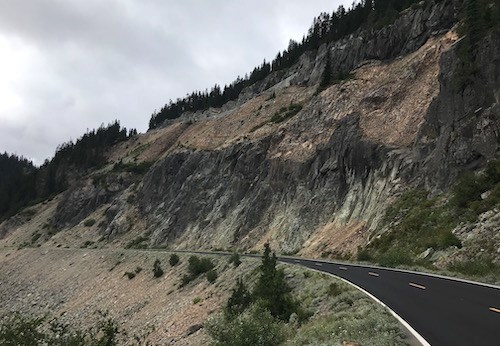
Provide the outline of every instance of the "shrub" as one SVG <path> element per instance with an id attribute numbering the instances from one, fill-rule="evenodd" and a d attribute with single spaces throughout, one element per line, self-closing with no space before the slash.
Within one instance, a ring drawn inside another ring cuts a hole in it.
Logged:
<path id="1" fill-rule="evenodd" d="M 86 330 L 79 330 L 71 328 L 55 319 L 48 323 L 45 318 L 35 317 L 26 317 L 16 312 L 7 318 L 2 320 L 0 327 L 0 345 L 10 346 L 25 345 L 77 346 L 85 346 L 89 345 L 104 346 L 112 346 L 116 345 L 116 338 L 121 332 L 118 328 L 116 323 L 112 318 L 107 318 L 106 314 L 101 314 L 101 319 L 98 323 L 95 328 Z"/>
<path id="2" fill-rule="evenodd" d="M 500 266 L 496 265 L 491 259 L 487 258 L 472 260 L 465 261 L 452 263 L 448 268 L 451 270 L 464 274 L 474 276 L 483 276 L 492 273 L 496 274 L 500 274 Z"/>
<path id="3" fill-rule="evenodd" d="M 199 275 L 207 272 L 215 267 L 214 263 L 208 258 L 200 258 L 196 256 L 191 256 L 188 261 L 188 270 L 190 274 L 194 277 L 200 276 Z"/>
<path id="4" fill-rule="evenodd" d="M 132 279 L 135 278 L 136 274 L 133 272 L 126 272 L 125 271 L 124 276 L 127 276 L 130 281 Z"/>
<path id="5" fill-rule="evenodd" d="M 241 264 L 240 255 L 238 253 L 234 253 L 230 256 L 229 261 L 229 263 L 232 263 L 235 268 L 239 266 Z"/>
<path id="6" fill-rule="evenodd" d="M 201 298 L 199 297 L 195 297 L 193 300 L 193 304 L 195 305 L 201 302 Z"/>
<path id="7" fill-rule="evenodd" d="M 181 279 L 180 286 L 181 287 L 183 287 L 187 285 L 191 282 L 192 278 L 190 275 L 184 274 Z"/>
<path id="8" fill-rule="evenodd" d="M 218 277 L 217 272 L 215 269 L 211 269 L 206 273 L 206 277 L 209 283 L 214 283 Z"/>
<path id="9" fill-rule="evenodd" d="M 164 273 L 164 272 L 161 267 L 161 263 L 160 260 L 156 259 L 153 266 L 153 274 L 154 278 L 158 278 L 162 276 Z"/>
<path id="10" fill-rule="evenodd" d="M 135 268 L 135 273 L 137 274 L 141 272 L 142 271 L 142 267 L 139 266 Z"/>
<path id="11" fill-rule="evenodd" d="M 171 254 L 169 260 L 169 262 L 172 267 L 177 265 L 178 264 L 180 260 L 178 255 L 176 254 Z"/>
<path id="12" fill-rule="evenodd" d="M 86 227 L 90 227 L 94 225 L 96 222 L 96 220 L 92 219 L 87 219 L 85 220 L 83 225 Z"/>
<path id="13" fill-rule="evenodd" d="M 287 339 L 287 331 L 283 322 L 276 321 L 268 310 L 256 304 L 232 320 L 226 320 L 222 314 L 208 321 L 205 325 L 208 334 L 214 339 L 213 346 L 243 346 L 266 345 L 280 345 Z"/>
<path id="14" fill-rule="evenodd" d="M 360 261 L 371 261 L 372 259 L 372 257 L 370 253 L 367 249 L 361 249 L 363 250 L 359 250 L 357 254 L 357 260 Z"/>
<path id="15" fill-rule="evenodd" d="M 125 247 L 127 249 L 142 249 L 147 248 L 147 244 L 144 243 L 150 240 L 149 239 L 147 236 L 141 235 L 131 240 Z"/>
<path id="16" fill-rule="evenodd" d="M 378 259 L 378 263 L 383 266 L 390 267 L 395 267 L 399 265 L 409 265 L 413 263 L 413 261 L 409 251 L 405 249 L 401 248 L 394 248 L 381 255 Z"/>
<path id="17" fill-rule="evenodd" d="M 227 319 L 231 319 L 240 314 L 246 309 L 248 308 L 251 303 L 251 295 L 243 281 L 240 279 L 236 279 L 236 286 L 232 289 L 232 293 L 224 309 L 224 312 Z"/>
<path id="18" fill-rule="evenodd" d="M 328 296 L 334 297 L 340 295 L 342 292 L 341 288 L 335 283 L 330 283 L 330 284 L 328 287 L 326 292 Z"/>
<path id="19" fill-rule="evenodd" d="M 302 105 L 298 104 L 294 104 L 292 103 L 287 107 L 283 107 L 271 117 L 270 122 L 273 123 L 279 123 L 284 121 L 292 117 L 298 113 L 302 109 Z"/>

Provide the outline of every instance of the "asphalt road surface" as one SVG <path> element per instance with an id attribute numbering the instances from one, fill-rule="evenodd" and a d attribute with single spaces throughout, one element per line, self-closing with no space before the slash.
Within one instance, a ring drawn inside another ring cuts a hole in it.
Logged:
<path id="1" fill-rule="evenodd" d="M 435 346 L 444 345 L 449 346 L 470 345 L 500 345 L 500 288 L 481 284 L 456 280 L 449 278 L 432 276 L 427 274 L 401 271 L 383 268 L 305 259 L 280 257 L 279 260 L 286 263 L 296 264 L 327 273 L 333 274 L 350 282 L 362 288 L 380 300 L 404 320 L 429 344 Z"/>

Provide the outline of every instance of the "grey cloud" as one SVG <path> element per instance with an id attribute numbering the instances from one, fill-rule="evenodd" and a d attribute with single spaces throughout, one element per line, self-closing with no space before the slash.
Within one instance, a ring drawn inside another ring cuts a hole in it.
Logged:
<path id="1" fill-rule="evenodd" d="M 29 1 L 5 0 L 0 3 L 0 38 L 18 42 L 32 51 L 28 65 L 18 65 L 13 61 L 9 67 L 19 75 L 7 87 L 22 100 L 22 104 L 0 114 L 0 151 L 16 152 L 35 159 L 38 164 L 53 154 L 57 144 L 80 136 L 88 128 L 93 128 L 118 118 L 124 126 L 146 130 L 150 114 L 167 102 L 194 90 L 209 88 L 215 83 L 224 84 L 231 82 L 237 75 L 243 75 L 266 58 L 269 62 L 279 50 L 286 48 L 289 37 L 299 39 L 306 31 L 314 16 L 323 11 L 331 11 L 343 1 L 320 0 L 304 2 L 297 0 L 256 1 L 198 0 L 169 1 L 153 0 L 86 0 L 43 0 Z"/>

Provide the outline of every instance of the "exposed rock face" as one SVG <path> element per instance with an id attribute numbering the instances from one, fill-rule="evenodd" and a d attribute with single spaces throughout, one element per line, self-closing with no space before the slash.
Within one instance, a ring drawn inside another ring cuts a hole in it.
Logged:
<path id="1" fill-rule="evenodd" d="M 127 187 L 131 185 L 134 180 L 133 175 L 126 173 L 120 174 L 108 174 L 104 176 L 98 182 L 94 179 L 88 180 L 83 180 L 73 186 L 64 193 L 62 199 L 57 208 L 52 221 L 55 226 L 60 229 L 74 226 L 80 222 L 101 206 L 112 201 L 115 197 Z"/>
<path id="2" fill-rule="evenodd" d="M 365 31 L 359 31 L 342 40 L 321 47 L 318 52 L 309 52 L 303 55 L 298 64 L 285 71 L 277 71 L 264 80 L 248 88 L 240 98 L 246 100 L 270 87 L 284 87 L 289 85 L 300 84 L 316 85 L 319 81 L 325 66 L 325 55 L 327 51 L 330 55 L 331 67 L 334 74 L 341 72 L 346 73 L 368 60 L 389 60 L 412 52 L 419 48 L 431 37 L 437 33 L 449 31 L 457 20 L 463 1 L 459 0 L 446 0 L 435 4 L 423 2 L 417 6 L 406 10 L 394 23 L 379 30 Z"/>
<path id="3" fill-rule="evenodd" d="M 445 188 L 455 179 L 458 173 L 464 169 L 474 169 L 482 166 L 489 159 L 493 158 L 498 152 L 500 145 L 500 38 L 498 33 L 491 33 L 481 44 L 477 52 L 476 63 L 478 70 L 471 83 L 464 86 L 459 85 L 461 63 L 456 48 L 444 53 L 441 62 L 440 82 L 441 86 L 440 94 L 432 103 L 417 143 L 417 147 L 422 150 L 421 155 L 424 162 L 424 172 L 430 186 Z"/>
<path id="4" fill-rule="evenodd" d="M 428 97 L 436 96 L 423 121 L 408 125 L 419 133 L 409 144 L 372 139 L 359 124 L 366 121 L 365 112 L 384 104 L 396 104 L 402 95 L 388 95 L 381 85 L 377 92 L 365 96 L 361 103 L 363 109 L 322 121 L 319 128 L 325 129 L 329 139 L 311 144 L 305 140 L 308 126 L 314 127 L 324 112 L 336 112 L 314 95 L 300 113 L 280 129 L 263 137 L 238 141 L 212 150 L 188 148 L 173 151 L 157 163 L 145 177 L 139 195 L 140 209 L 148 221 L 154 242 L 189 247 L 253 247 L 267 240 L 282 251 L 296 251 L 308 242 L 320 249 L 322 245 L 309 239 L 319 229 L 332 228 L 322 239 L 332 238 L 345 227 L 355 223 L 361 239 L 368 239 L 370 229 L 375 228 L 389 202 L 403 189 L 425 183 L 432 190 L 448 189 L 458 172 L 478 165 L 495 156 L 499 149 L 498 78 L 498 37 L 492 36 L 483 42 L 479 59 L 481 76 L 474 85 L 458 92 L 454 85 L 459 63 L 455 47 L 448 51 L 439 44 L 435 45 L 435 54 L 441 55 L 439 95 L 430 93 Z M 273 88 L 282 88 L 284 84 L 315 83 L 319 77 L 326 50 L 330 52 L 336 71 L 349 70 L 367 59 L 389 59 L 416 49 L 435 33 L 453 26 L 460 1 L 443 1 L 434 6 L 409 10 L 393 26 L 324 47 L 314 57 L 311 52 L 303 56 L 300 63 L 288 71 Z M 271 83 L 269 79 L 249 90 L 244 98 L 263 90 L 262 84 Z M 342 87 L 348 90 L 341 85 L 336 104 L 342 103 Z M 415 78 L 422 70 L 415 69 L 408 78 Z M 345 251 L 344 244 L 338 244 L 338 251 Z M 355 241 L 347 251 L 355 251 Z"/>
<path id="5" fill-rule="evenodd" d="M 290 69 L 274 72 L 264 80 L 244 90 L 239 100 L 230 102 L 221 108 L 190 114 L 120 145 L 109 155 L 110 161 L 133 163 L 157 161 L 144 177 L 108 169 L 90 175 L 64 193 L 51 220 L 59 229 L 74 228 L 78 240 L 80 230 L 73 227 L 92 214 L 99 222 L 92 230 L 111 242 L 123 235 L 131 239 L 139 235 L 149 238 L 150 243 L 182 248 L 259 248 L 266 241 L 281 252 L 297 252 L 315 257 L 322 252 L 351 253 L 366 242 L 378 226 L 387 206 L 403 191 L 412 187 L 423 186 L 435 193 L 448 189 L 460 172 L 479 167 L 499 154 L 500 110 L 499 36 L 493 33 L 481 42 L 477 55 L 478 72 L 468 86 L 456 88 L 461 63 L 457 53 L 457 34 L 449 30 L 456 22 L 462 0 L 442 0 L 433 5 L 421 4 L 405 11 L 394 24 L 380 30 L 357 33 L 346 39 L 304 54 L 298 63 Z M 353 72 L 353 78 L 317 92 L 316 85 L 324 69 L 328 52 L 334 72 Z M 300 105 L 296 114 L 276 122 L 292 105 Z M 0 225 L 0 236 L 10 232 L 12 222 Z"/>

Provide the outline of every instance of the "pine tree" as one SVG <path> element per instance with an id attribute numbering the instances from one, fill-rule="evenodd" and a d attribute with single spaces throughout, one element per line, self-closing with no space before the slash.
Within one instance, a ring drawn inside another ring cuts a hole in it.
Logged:
<path id="1" fill-rule="evenodd" d="M 292 313 L 297 311 L 298 306 L 290 294 L 291 290 L 285 279 L 285 275 L 283 269 L 277 270 L 276 265 L 277 261 L 275 253 L 271 254 L 271 250 L 269 244 L 265 244 L 264 253 L 262 259 L 262 263 L 259 268 L 261 274 L 258 280 L 253 293 L 253 297 L 255 301 L 260 300 L 265 308 L 269 310 L 272 316 L 287 322 Z"/>
<path id="2" fill-rule="evenodd" d="M 326 53 L 326 61 L 324 69 L 321 78 L 318 91 L 321 91 L 327 88 L 333 81 L 332 68 L 331 66 L 330 55 L 328 51 Z"/>

